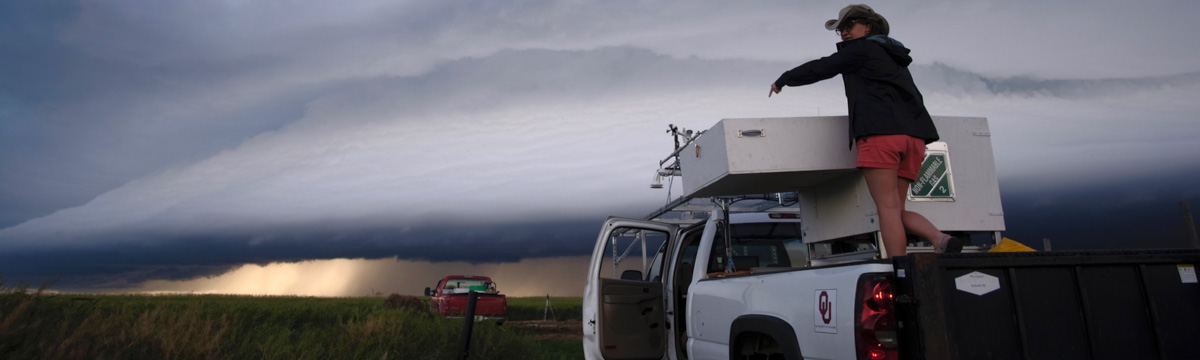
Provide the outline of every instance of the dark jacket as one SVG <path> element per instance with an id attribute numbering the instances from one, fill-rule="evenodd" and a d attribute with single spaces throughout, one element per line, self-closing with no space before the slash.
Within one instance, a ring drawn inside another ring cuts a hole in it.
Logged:
<path id="1" fill-rule="evenodd" d="M 872 135 L 896 135 L 903 134 L 922 139 L 929 143 L 940 139 L 931 118 L 923 103 L 923 98 L 916 86 L 907 67 L 913 60 L 908 54 L 910 50 L 894 39 L 880 34 L 837 43 L 838 51 L 830 56 L 811 61 L 782 74 L 775 84 L 778 88 L 807 85 L 841 74 L 844 82 L 849 109 L 851 145 L 854 139 Z"/>

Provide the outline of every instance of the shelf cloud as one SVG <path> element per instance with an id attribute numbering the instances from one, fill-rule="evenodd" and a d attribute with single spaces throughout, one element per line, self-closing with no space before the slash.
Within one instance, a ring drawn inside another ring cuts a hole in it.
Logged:
<path id="1" fill-rule="evenodd" d="M 248 264 L 344 258 L 456 261 L 480 264 L 587 255 L 605 215 L 641 217 L 680 192 L 648 189 L 658 162 L 673 149 L 668 124 L 702 131 L 722 118 L 843 115 L 846 104 L 839 78 L 765 97 L 766 88 L 782 71 L 833 52 L 835 37 L 818 26 L 843 5 L 769 2 L 746 6 L 723 2 L 567 3 L 541 1 L 302 4 L 288 2 L 115 4 L 85 1 L 73 4 L 0 4 L 0 43 L 7 47 L 0 70 L 0 276 L 30 283 L 56 276 L 65 287 L 126 288 L 145 282 L 219 275 Z M 1122 188 L 1142 195 L 1118 197 L 1130 212 L 1138 206 L 1196 200 L 1194 187 L 1171 179 L 1200 173 L 1200 138 L 1199 114 L 1200 50 L 1172 45 L 1188 39 L 1180 34 L 1143 42 L 1097 21 L 1149 21 L 1194 35 L 1197 24 L 1165 21 L 1198 6 L 1189 2 L 1155 2 L 1134 15 L 1116 8 L 1067 18 L 1068 9 L 1049 6 L 1034 18 L 1024 18 L 1033 3 L 923 2 L 910 6 L 878 6 L 918 60 L 911 70 L 935 115 L 989 117 L 1006 208 L 1036 213 Z M 1075 46 L 1021 34 L 1057 32 L 1069 24 L 1086 30 Z M 1008 227 L 1027 237 L 1042 235 L 1033 215 L 1013 215 Z M 1007 32 L 976 31 L 946 37 L 946 27 L 1005 26 Z"/>

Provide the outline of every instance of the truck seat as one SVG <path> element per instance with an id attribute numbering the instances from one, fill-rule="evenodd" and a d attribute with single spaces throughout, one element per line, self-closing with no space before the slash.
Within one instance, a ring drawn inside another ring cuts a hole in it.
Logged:
<path id="1" fill-rule="evenodd" d="M 678 269 L 679 272 L 676 277 L 678 282 L 676 287 L 679 289 L 679 298 L 686 299 L 687 292 L 693 277 L 694 264 L 685 261 L 681 263 Z"/>
<path id="2" fill-rule="evenodd" d="M 753 268 L 759 267 L 759 260 L 757 256 L 734 256 L 733 259 L 735 268 L 738 270 L 749 270 Z"/>

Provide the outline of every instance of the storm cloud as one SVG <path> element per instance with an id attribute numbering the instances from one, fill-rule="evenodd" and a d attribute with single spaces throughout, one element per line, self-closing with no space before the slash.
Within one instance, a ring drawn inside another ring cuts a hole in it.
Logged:
<path id="1" fill-rule="evenodd" d="M 765 97 L 766 86 L 784 70 L 833 51 L 834 36 L 818 27 L 843 5 L 770 2 L 747 7 L 724 2 L 570 3 L 533 1 L 306 4 L 285 2 L 117 4 L 87 2 L 2 5 L 0 41 L 6 48 L 0 79 L 0 275 L 33 283 L 57 275 L 65 287 L 124 288 L 146 281 L 218 275 L 246 264 L 353 258 L 491 263 L 587 254 L 605 215 L 641 216 L 669 200 L 666 191 L 647 188 L 659 160 L 671 151 L 668 123 L 702 131 L 722 118 L 845 114 L 845 100 L 838 79 Z M 1166 21 L 1197 5 L 1187 2 L 1151 2 L 1132 11 L 1122 4 L 1074 13 L 1060 4 L 924 2 L 910 6 L 877 6 L 893 25 L 893 34 L 915 49 L 913 72 L 933 114 L 989 117 L 1011 235 L 1063 239 L 1066 248 L 1135 246 L 1150 239 L 1179 237 L 1178 203 L 1200 197 L 1188 180 L 1200 174 L 1199 137 L 1200 50 L 1173 45 L 1190 40 L 1178 33 L 1147 42 L 1103 25 L 1120 21 L 1139 28 L 1147 21 L 1192 35 L 1197 24 Z M 1135 226 L 1111 222 L 1089 228 L 1065 226 L 1142 210 L 1169 208 Z M 1112 233 L 1115 229 L 1152 234 L 1095 243 L 1066 240 L 1088 231 Z M 1003 27 L 1007 30 L 946 34 L 954 27 Z M 1080 27 L 1054 40 L 1040 35 Z M 1044 221 L 1054 214 L 1074 214 L 1058 223 Z"/>

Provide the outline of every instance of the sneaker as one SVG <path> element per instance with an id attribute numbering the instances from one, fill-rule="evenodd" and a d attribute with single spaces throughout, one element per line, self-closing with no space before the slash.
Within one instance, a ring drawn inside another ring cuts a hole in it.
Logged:
<path id="1" fill-rule="evenodd" d="M 956 237 L 948 236 L 943 239 L 939 247 L 936 243 L 935 246 L 935 253 L 961 253 L 964 244 L 962 240 Z"/>

